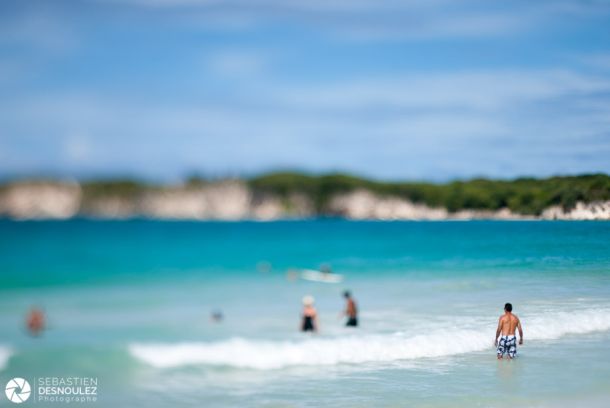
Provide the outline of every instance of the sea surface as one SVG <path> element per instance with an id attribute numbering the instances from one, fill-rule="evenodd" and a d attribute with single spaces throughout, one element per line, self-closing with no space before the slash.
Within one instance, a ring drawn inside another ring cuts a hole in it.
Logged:
<path id="1" fill-rule="evenodd" d="M 41 377 L 93 377 L 98 379 L 98 402 L 71 404 L 99 407 L 301 407 L 324 406 L 351 407 L 610 407 L 610 222 L 511 222 L 489 221 L 451 222 L 353 222 L 329 219 L 316 221 L 244 222 L 96 221 L 88 220 L 24 222 L 0 221 L 0 387 L 15 376 L 31 381 Z M 511 302 L 524 327 L 525 342 L 514 361 L 497 361 L 492 342 L 504 302 Z M 312 295 L 321 320 L 317 336 L 298 332 L 302 296 Z M 317 269 L 324 263 L 346 278 L 340 285 L 293 279 L 300 269 Z M 344 306 L 342 290 L 351 289 L 360 310 L 360 328 L 346 328 L 339 314 Z M 24 318 L 33 305 L 44 309 L 49 327 L 40 337 L 30 337 L 24 328 Z M 223 314 L 220 323 L 210 318 L 214 310 Z M 33 397 L 20 406 L 40 405 Z M 0 394 L 0 406 L 11 404 Z"/>

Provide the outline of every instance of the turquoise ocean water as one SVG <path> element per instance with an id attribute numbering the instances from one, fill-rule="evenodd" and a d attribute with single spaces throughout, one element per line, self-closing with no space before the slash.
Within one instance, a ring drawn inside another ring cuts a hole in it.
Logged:
<path id="1" fill-rule="evenodd" d="M 334 220 L 279 222 L 218 222 L 102 221 L 75 220 L 63 222 L 0 222 L 0 379 L 2 387 L 11 378 L 83 376 L 98 377 L 98 401 L 88 405 L 101 407 L 332 406 L 510 407 L 610 406 L 610 222 L 353 222 Z M 499 314 L 508 300 L 523 323 L 525 342 L 516 361 L 496 361 L 492 343 Z M 316 268 L 325 262 L 346 278 L 341 285 L 286 279 L 288 269 Z M 314 336 L 298 332 L 301 297 L 313 294 L 320 317 L 321 332 Z M 343 307 L 342 290 L 351 289 L 361 310 L 361 328 L 345 329 L 338 315 Z M 50 328 L 39 338 L 28 337 L 23 328 L 24 318 L 32 304 L 44 308 Z M 212 310 L 222 310 L 224 321 L 216 324 L 209 319 Z M 9 404 L 3 396 L 0 405 Z"/>

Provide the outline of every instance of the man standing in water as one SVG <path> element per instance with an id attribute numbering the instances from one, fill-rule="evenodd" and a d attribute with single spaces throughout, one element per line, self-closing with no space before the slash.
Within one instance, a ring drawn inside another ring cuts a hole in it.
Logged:
<path id="1" fill-rule="evenodd" d="M 357 310 L 355 302 L 352 298 L 349 291 L 345 291 L 343 294 L 346 300 L 346 309 L 344 313 L 348 318 L 347 323 L 346 321 L 346 326 L 351 327 L 355 327 L 358 325 L 357 314 Z"/>
<path id="2" fill-rule="evenodd" d="M 505 313 L 500 317 L 495 337 L 495 344 L 497 347 L 497 358 L 501 360 L 506 352 L 509 358 L 511 359 L 515 357 L 517 350 L 517 346 L 515 332 L 518 328 L 520 338 L 518 344 L 523 345 L 523 333 L 520 321 L 518 317 L 512 313 L 512 307 L 511 303 L 506 303 L 504 309 Z M 500 341 L 497 340 L 501 333 Z"/>

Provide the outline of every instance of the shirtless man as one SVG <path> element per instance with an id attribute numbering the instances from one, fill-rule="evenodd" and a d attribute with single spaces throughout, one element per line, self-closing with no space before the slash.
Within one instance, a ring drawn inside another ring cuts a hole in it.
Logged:
<path id="1" fill-rule="evenodd" d="M 505 353 L 508 353 L 508 357 L 511 359 L 515 357 L 517 350 L 517 346 L 515 332 L 518 328 L 520 338 L 518 344 L 523 345 L 523 333 L 520 321 L 518 317 L 512 313 L 512 306 L 510 303 L 506 303 L 504 309 L 504 315 L 500 316 L 495 338 L 495 346 L 497 346 L 497 358 L 502 359 Z M 497 340 L 501 333 L 500 341 Z"/>

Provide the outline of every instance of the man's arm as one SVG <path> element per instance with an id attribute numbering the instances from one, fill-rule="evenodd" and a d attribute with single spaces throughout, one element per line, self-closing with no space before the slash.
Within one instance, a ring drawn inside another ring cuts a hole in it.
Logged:
<path id="1" fill-rule="evenodd" d="M 523 332 L 520 320 L 518 318 L 517 330 L 518 328 L 519 335 L 520 337 L 519 344 L 523 344 Z"/>
<path id="2" fill-rule="evenodd" d="M 501 332 L 502 326 L 502 317 L 500 317 L 499 320 L 498 325 L 495 336 L 494 341 L 494 345 L 497 346 L 498 342 L 498 338 Z"/>

